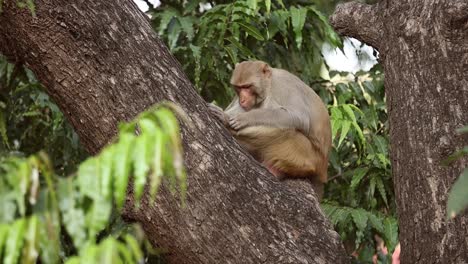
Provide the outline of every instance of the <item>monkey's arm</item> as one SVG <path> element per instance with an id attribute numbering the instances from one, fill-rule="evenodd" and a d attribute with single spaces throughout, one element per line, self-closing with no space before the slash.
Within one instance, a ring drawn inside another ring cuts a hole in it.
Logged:
<path id="1" fill-rule="evenodd" d="M 229 125 L 235 130 L 239 130 L 246 127 L 253 126 L 262 125 L 266 126 L 290 129 L 296 129 L 307 135 L 309 134 L 309 118 L 305 115 L 303 115 L 296 111 L 291 111 L 283 107 L 278 108 L 268 109 L 256 109 L 246 112 L 238 114 L 234 116 L 230 116 L 229 121 Z"/>

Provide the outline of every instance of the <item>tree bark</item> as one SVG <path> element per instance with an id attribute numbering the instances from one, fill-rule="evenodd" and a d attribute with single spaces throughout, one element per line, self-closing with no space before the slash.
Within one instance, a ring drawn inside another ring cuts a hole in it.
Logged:
<path id="1" fill-rule="evenodd" d="M 342 34 L 357 38 L 374 46 L 379 50 L 385 72 L 385 84 L 390 128 L 391 156 L 399 220 L 402 263 L 468 263 L 468 218 L 466 213 L 453 220 L 446 220 L 446 205 L 448 191 L 467 163 L 466 159 L 447 167 L 440 164 L 452 152 L 468 144 L 468 138 L 455 133 L 456 129 L 468 124 L 468 2 L 464 0 L 384 0 L 372 6 L 353 2 L 339 5 L 331 19 L 333 26 Z"/>
<path id="2" fill-rule="evenodd" d="M 208 114 L 205 102 L 198 96 L 179 65 L 164 45 L 155 35 L 145 15 L 138 10 L 132 1 L 35 0 L 37 17 L 32 17 L 28 10 L 15 8 L 15 1 L 9 0 L 4 5 L 4 11 L 0 15 L 0 51 L 11 60 L 22 62 L 36 73 L 38 78 L 75 128 L 82 142 L 91 153 L 96 153 L 115 135 L 118 122 L 129 119 L 153 104 L 162 100 L 170 100 L 181 105 L 195 125 L 192 130 L 183 124 L 182 131 L 185 153 L 185 164 L 188 170 L 188 191 L 185 208 L 181 208 L 179 200 L 162 188 L 155 204 L 144 204 L 139 212 L 127 210 L 125 217 L 141 223 L 149 238 L 154 244 L 169 250 L 168 261 L 172 263 L 344 263 L 349 261 L 346 256 L 339 237 L 322 213 L 312 188 L 304 182 L 296 181 L 278 182 L 254 160 L 244 152 L 223 127 Z"/>

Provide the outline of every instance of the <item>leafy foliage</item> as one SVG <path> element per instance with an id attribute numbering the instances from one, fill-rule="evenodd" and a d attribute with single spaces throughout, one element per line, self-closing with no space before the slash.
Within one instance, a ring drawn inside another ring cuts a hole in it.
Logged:
<path id="1" fill-rule="evenodd" d="M 330 159 L 330 171 L 331 179 L 326 187 L 324 205 L 349 212 L 346 217 L 339 213 L 328 214 L 343 239 L 354 243 L 352 250 L 356 250 L 360 253 L 375 252 L 373 234 L 378 234 L 384 239 L 387 246 L 393 249 L 397 237 L 394 198 L 388 149 L 388 132 L 382 73 L 379 67 L 375 67 L 371 72 L 358 74 L 353 76 L 328 70 L 321 53 L 322 44 L 327 43 L 337 47 L 341 47 L 341 41 L 328 23 L 326 15 L 329 11 L 327 4 L 334 6 L 334 1 L 218 1 L 210 8 L 197 8 L 205 6 L 205 1 L 162 1 L 162 5 L 149 11 L 155 28 L 181 63 L 189 77 L 196 85 L 201 95 L 209 102 L 213 101 L 225 107 L 234 95 L 229 86 L 229 79 L 235 63 L 249 59 L 258 59 L 266 61 L 275 67 L 283 68 L 297 75 L 314 89 L 329 106 L 333 129 L 334 145 Z"/>
<path id="2" fill-rule="evenodd" d="M 330 168 L 329 172 L 331 176 L 326 188 L 323 204 L 325 212 L 336 226 L 338 231 L 344 240 L 354 240 L 355 249 L 362 254 L 366 254 L 370 245 L 374 245 L 373 234 L 379 234 L 383 239 L 388 249 L 392 252 L 396 244 L 398 230 L 395 218 L 395 207 L 390 162 L 388 155 L 388 136 L 387 115 L 385 105 L 383 79 L 377 67 L 373 72 L 358 74 L 357 78 L 351 79 L 347 76 L 336 75 L 332 80 L 332 86 L 331 93 L 333 97 L 333 104 L 329 106 L 332 123 L 332 134 L 334 138 L 334 145 L 330 157 Z M 325 209 L 331 206 L 334 210 Z"/>
<path id="3" fill-rule="evenodd" d="M 455 218 L 457 214 L 458 214 L 466 208 L 468 207 L 468 194 L 467 190 L 468 186 L 468 169 L 466 167 L 462 173 L 453 185 L 449 193 L 448 199 L 447 210 L 447 218 Z M 468 146 L 465 146 L 464 148 L 456 152 L 449 157 L 446 161 L 446 163 L 449 163 L 459 159 L 464 156 L 468 155 Z M 458 130 L 459 133 L 468 133 L 468 125 Z"/>
<path id="4" fill-rule="evenodd" d="M 29 70 L 25 69 L 21 66 L 8 63 L 4 58 L 0 56 L 0 157 L 3 156 L 13 155 L 22 157 L 27 156 L 42 150 L 46 151 L 54 162 L 54 170 L 60 175 L 67 175 L 76 169 L 77 164 L 84 159 L 87 155 L 83 148 L 80 146 L 78 137 L 66 120 L 64 116 L 55 103 L 53 103 L 40 84 Z"/>
<path id="5" fill-rule="evenodd" d="M 182 165 L 182 152 L 179 129 L 175 118 L 171 111 L 166 108 L 157 107 L 139 115 L 135 121 L 120 126 L 118 141 L 104 148 L 99 155 L 89 158 L 81 164 L 75 176 L 64 178 L 57 176 L 47 155 L 42 152 L 27 158 L 17 157 L 4 158 L 0 166 L 0 193 L 3 209 L 0 216 L 0 258 L 3 263 L 34 263 L 40 258 L 41 263 L 124 263 L 141 263 L 143 256 L 139 244 L 133 236 L 124 233 L 115 237 L 105 236 L 112 217 L 113 209 L 121 210 L 127 193 L 127 184 L 133 175 L 134 197 L 138 204 L 142 196 L 142 192 L 145 185 L 149 186 L 149 199 L 154 200 L 157 189 L 163 178 L 169 181 L 171 189 L 179 188 L 183 200 L 185 189 L 185 171 Z M 67 249 L 60 243 L 64 236 L 72 240 L 72 249 Z M 65 255 L 74 257 L 61 259 Z M 138 128 L 139 135 L 135 134 Z"/>
<path id="6" fill-rule="evenodd" d="M 328 23 L 326 17 L 319 11 L 314 3 L 306 4 L 302 1 L 227 1 L 201 13 L 196 7 L 203 1 L 163 1 L 162 6 L 156 10 L 149 11 L 156 30 L 166 42 L 173 53 L 183 65 L 186 72 L 193 81 L 200 92 L 208 101 L 215 101 L 222 105 L 226 106 L 233 95 L 228 82 L 234 63 L 248 59 L 260 59 L 268 62 L 275 66 L 289 69 L 297 74 L 307 82 L 317 81 L 323 62 L 320 52 L 321 44 L 325 42 L 330 42 L 336 45 L 340 45 L 341 41 Z"/>

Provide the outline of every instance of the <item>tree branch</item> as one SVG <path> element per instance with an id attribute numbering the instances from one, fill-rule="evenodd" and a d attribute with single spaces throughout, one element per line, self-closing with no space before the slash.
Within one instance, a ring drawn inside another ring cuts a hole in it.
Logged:
<path id="1" fill-rule="evenodd" d="M 330 22 L 338 33 L 355 38 L 378 49 L 383 35 L 383 24 L 379 12 L 379 4 L 371 5 L 354 2 L 347 2 L 349 3 L 339 4 L 336 8 L 334 13 L 330 18 Z"/>

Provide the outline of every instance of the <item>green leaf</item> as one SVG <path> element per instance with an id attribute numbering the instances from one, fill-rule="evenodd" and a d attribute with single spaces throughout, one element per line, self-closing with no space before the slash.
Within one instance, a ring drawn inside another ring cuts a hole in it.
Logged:
<path id="1" fill-rule="evenodd" d="M 457 129 L 456 132 L 461 134 L 464 133 L 468 133 L 468 126 L 464 126 L 464 127 Z"/>
<path id="2" fill-rule="evenodd" d="M 265 0 L 265 5 L 267 14 L 269 14 L 271 9 L 271 0 Z"/>
<path id="3" fill-rule="evenodd" d="M 7 135 L 6 122 L 5 116 L 3 111 L 0 111 L 0 135 L 2 138 L 3 142 L 8 149 L 10 148 L 9 144 L 9 140 Z"/>
<path id="4" fill-rule="evenodd" d="M 79 187 L 81 192 L 86 195 L 92 199 L 98 199 L 100 195 L 100 187 L 99 166 L 99 162 L 98 158 L 89 158 L 85 161 L 79 166 L 77 178 Z"/>
<path id="5" fill-rule="evenodd" d="M 135 258 L 135 263 L 139 263 L 143 261 L 144 256 L 143 253 L 140 248 L 137 241 L 132 237 L 133 236 L 127 235 L 124 237 L 127 245 L 130 249 L 133 254 Z"/>
<path id="6" fill-rule="evenodd" d="M 167 139 L 163 133 L 159 130 L 155 130 L 154 145 L 154 153 L 151 180 L 150 189 L 150 195 L 153 200 L 155 196 L 158 188 L 158 186 L 159 186 L 163 176 L 163 153 L 164 143 Z"/>
<path id="7" fill-rule="evenodd" d="M 347 135 L 350 129 L 350 127 L 352 123 L 348 121 L 343 121 L 341 124 L 341 130 L 340 137 L 337 148 L 339 148 L 340 145 Z"/>
<path id="8" fill-rule="evenodd" d="M 384 231 L 383 236 L 384 234 L 385 243 L 387 247 L 389 252 L 393 252 L 394 249 L 398 242 L 398 223 L 396 219 L 389 217 L 384 220 Z"/>
<path id="9" fill-rule="evenodd" d="M 382 178 L 376 175 L 377 176 L 373 176 L 376 178 L 376 185 L 377 189 L 379 192 L 385 204 L 388 206 L 387 195 L 385 189 L 384 182 L 383 184 Z"/>
<path id="10" fill-rule="evenodd" d="M 367 227 L 368 215 L 366 211 L 362 209 L 354 209 L 356 210 L 352 210 L 351 215 L 353 219 L 354 224 L 355 223 L 358 230 L 362 231 Z"/>
<path id="11" fill-rule="evenodd" d="M 298 49 L 301 49 L 302 41 L 302 30 L 304 26 L 307 12 L 307 8 L 297 8 L 293 6 L 290 9 L 292 26 L 295 34 L 295 38 Z"/>
<path id="12" fill-rule="evenodd" d="M 117 241 L 114 239 L 110 237 L 101 243 L 100 248 L 100 263 L 116 263 L 116 255 L 117 251 L 115 245 Z"/>
<path id="13" fill-rule="evenodd" d="M 130 148 L 134 142 L 134 136 L 130 134 L 125 133 L 121 134 L 113 156 L 114 168 L 114 198 L 119 209 L 122 208 L 125 199 L 131 166 L 131 161 Z"/>
<path id="14" fill-rule="evenodd" d="M 101 194 L 105 199 L 110 201 L 112 197 L 112 177 L 113 161 L 112 159 L 115 152 L 115 146 L 113 145 L 104 149 L 102 153 L 99 155 L 98 160 L 99 158 L 100 178 L 101 182 L 100 186 L 101 188 L 100 192 Z"/>
<path id="15" fill-rule="evenodd" d="M 248 34 L 252 36 L 258 40 L 260 41 L 264 41 L 265 40 L 263 36 L 262 35 L 259 30 L 258 30 L 254 27 L 246 23 L 239 21 L 238 21 L 234 23 L 236 23 L 242 27 L 246 32 Z"/>
<path id="16" fill-rule="evenodd" d="M 4 246 L 7 240 L 10 227 L 8 224 L 0 224 L 0 257 L 4 255 L 3 253 L 4 249 Z"/>
<path id="17" fill-rule="evenodd" d="M 350 212 L 349 208 L 336 206 L 331 204 L 322 203 L 321 206 L 325 214 L 330 220 L 335 227 L 338 223 L 346 223 L 347 220 L 350 214 Z"/>
<path id="18" fill-rule="evenodd" d="M 357 122 L 356 117 L 351 107 L 352 106 L 348 104 L 344 104 L 343 106 L 342 104 L 342 110 L 343 108 L 344 112 L 349 119 L 350 120 L 354 123 Z"/>
<path id="19" fill-rule="evenodd" d="M 329 23 L 327 17 L 325 16 L 318 10 L 313 6 L 309 6 L 309 10 L 313 11 L 315 14 L 323 24 L 326 34 L 327 37 L 329 42 L 336 47 L 342 47 L 342 43 L 340 38 L 336 32 L 333 29 Z"/>
<path id="20" fill-rule="evenodd" d="M 132 253 L 129 248 L 125 244 L 118 242 L 116 246 L 117 246 L 117 249 L 121 256 L 122 254 L 124 263 L 140 263 L 136 261 L 134 261 L 132 254 Z"/>
<path id="21" fill-rule="evenodd" d="M 370 177 L 368 193 L 369 193 L 369 197 L 373 197 L 375 193 L 375 188 L 377 183 L 376 182 L 376 178 L 378 177 L 376 177 L 371 174 L 373 176 L 371 177 Z"/>
<path id="22" fill-rule="evenodd" d="M 331 107 L 330 108 L 331 115 L 332 133 L 333 139 L 334 139 L 338 131 L 342 125 L 343 120 L 343 116 L 341 112 L 338 108 L 338 107 L 333 106 Z"/>
<path id="23" fill-rule="evenodd" d="M 70 208 L 67 213 L 63 213 L 63 221 L 68 232 L 72 238 L 75 246 L 78 248 L 82 247 L 87 239 L 86 234 L 84 231 L 86 226 L 85 223 L 85 216 L 84 212 L 80 209 Z"/>
<path id="24" fill-rule="evenodd" d="M 178 16 L 178 12 L 174 9 L 172 8 L 168 8 L 163 12 L 159 14 L 158 14 L 160 18 L 159 30 L 158 34 L 161 35 L 163 35 L 165 30 L 167 29 L 169 24 L 173 18 Z"/>
<path id="25" fill-rule="evenodd" d="M 89 243 L 84 247 L 80 253 L 81 263 L 101 263 L 97 261 L 98 252 L 98 246 L 97 246 L 93 243 Z"/>
<path id="26" fill-rule="evenodd" d="M 352 190 L 356 188 L 363 178 L 367 173 L 369 169 L 367 168 L 358 168 L 353 171 L 353 175 L 350 187 Z"/>
<path id="27" fill-rule="evenodd" d="M 381 219 L 375 215 L 371 213 L 368 213 L 368 219 L 373 228 L 375 228 L 378 232 L 382 233 L 384 232 L 384 228 L 383 224 L 382 219 Z"/>
<path id="28" fill-rule="evenodd" d="M 466 168 L 455 182 L 452 187 L 450 191 L 448 196 L 447 211 L 447 218 L 453 218 L 462 211 L 468 206 L 468 168 Z"/>
<path id="29" fill-rule="evenodd" d="M 234 54 L 234 52 L 231 46 L 224 46 L 224 48 L 226 52 L 231 60 L 231 62 L 234 66 L 238 61 L 237 60 L 237 58 Z"/>
<path id="30" fill-rule="evenodd" d="M 190 17 L 179 17 L 177 18 L 180 24 L 182 29 L 186 34 L 189 41 L 193 41 L 192 40 L 194 37 L 194 30 L 193 26 L 194 20 Z"/>
<path id="31" fill-rule="evenodd" d="M 39 249 L 38 247 L 39 241 L 38 234 L 39 236 L 38 227 L 38 219 L 36 215 L 34 215 L 29 218 L 28 223 L 27 233 L 25 239 L 26 237 L 26 244 L 23 249 L 22 259 L 22 263 L 25 264 L 35 264 L 38 256 Z"/>
<path id="32" fill-rule="evenodd" d="M 152 151 L 151 147 L 151 138 L 146 134 L 142 134 L 136 138 L 135 143 L 133 150 L 134 175 L 134 188 L 135 200 L 138 202 L 142 196 L 146 180 L 146 176 L 148 175 L 150 169 L 148 157 L 148 153 Z"/>
<path id="33" fill-rule="evenodd" d="M 251 9 L 256 10 L 257 8 L 257 1 L 259 0 L 247 0 L 248 5 Z"/>
<path id="34" fill-rule="evenodd" d="M 81 262 L 81 261 L 79 257 L 73 256 L 75 257 L 68 258 L 65 263 L 66 264 L 80 264 Z"/>
<path id="35" fill-rule="evenodd" d="M 15 221 L 11 227 L 9 231 L 9 235 L 6 244 L 4 260 L 4 264 L 12 264 L 17 263 L 19 257 L 21 253 L 21 251 L 24 241 L 24 237 L 27 223 L 25 219 L 22 218 Z"/>
<path id="36" fill-rule="evenodd" d="M 464 148 L 455 152 L 448 157 L 446 159 L 442 161 L 442 164 L 446 166 L 455 161 L 466 155 L 468 155 L 468 146 L 465 146 Z"/>
<path id="37" fill-rule="evenodd" d="M 244 46 L 238 41 L 235 39 L 231 37 L 230 38 L 226 38 L 226 40 L 233 44 L 240 52 L 244 54 L 244 56 L 251 58 L 256 58 L 256 57 L 249 49 Z"/>
<path id="38" fill-rule="evenodd" d="M 96 235 L 105 228 L 108 223 L 112 208 L 112 204 L 110 200 L 105 200 L 102 196 L 102 198 L 94 200 L 86 216 L 86 226 L 88 229 L 88 237 L 91 239 L 95 239 Z"/>

